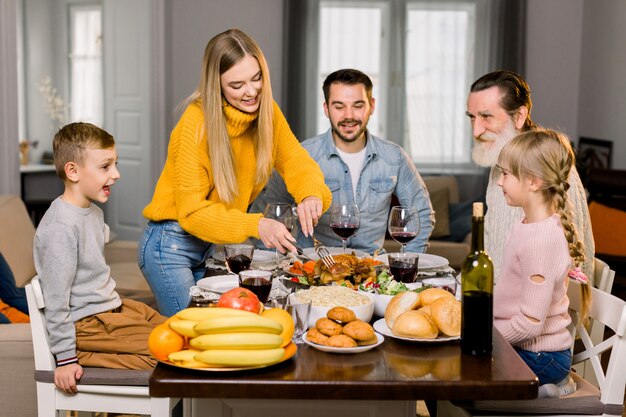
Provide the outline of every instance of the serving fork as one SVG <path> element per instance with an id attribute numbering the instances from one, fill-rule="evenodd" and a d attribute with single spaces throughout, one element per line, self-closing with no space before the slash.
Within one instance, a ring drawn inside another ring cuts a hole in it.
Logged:
<path id="1" fill-rule="evenodd" d="M 335 262 L 331 254 L 325 245 L 321 242 L 312 234 L 311 235 L 314 243 L 314 247 L 315 251 L 327 268 L 331 268 L 335 263 Z"/>

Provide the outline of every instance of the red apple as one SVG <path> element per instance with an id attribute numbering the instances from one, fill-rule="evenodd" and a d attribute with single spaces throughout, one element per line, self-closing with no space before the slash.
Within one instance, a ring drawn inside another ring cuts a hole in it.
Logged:
<path id="1" fill-rule="evenodd" d="M 256 295 L 251 291 L 245 288 L 238 287 L 225 292 L 219 299 L 217 305 L 219 307 L 224 307 L 238 309 L 252 312 L 257 314 L 261 311 L 262 305 Z"/>

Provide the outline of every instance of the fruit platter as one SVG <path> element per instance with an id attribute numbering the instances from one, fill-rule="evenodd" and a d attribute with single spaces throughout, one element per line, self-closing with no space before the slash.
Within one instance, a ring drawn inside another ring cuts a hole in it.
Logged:
<path id="1" fill-rule="evenodd" d="M 152 331 L 148 341 L 149 352 L 159 361 L 170 366 L 201 370 L 223 372 L 262 368 L 288 360 L 296 354 L 297 347 L 291 340 L 294 333 L 294 321 L 286 311 L 279 309 L 265 309 L 252 292 L 244 288 L 235 288 L 223 294 L 215 307 L 191 307 L 180 311 Z"/>

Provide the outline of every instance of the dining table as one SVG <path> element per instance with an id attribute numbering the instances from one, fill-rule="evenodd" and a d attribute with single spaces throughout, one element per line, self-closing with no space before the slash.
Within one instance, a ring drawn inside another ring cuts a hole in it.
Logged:
<path id="1" fill-rule="evenodd" d="M 538 390 L 538 379 L 494 327 L 492 355 L 474 356 L 461 353 L 459 340 L 444 342 L 418 342 L 402 340 L 387 336 L 382 344 L 368 351 L 355 354 L 341 354 L 324 352 L 306 344 L 298 344 L 296 353 L 292 358 L 265 368 L 235 371 L 187 369 L 160 362 L 155 368 L 149 382 L 150 395 L 156 397 L 179 397 L 192 398 L 193 416 L 252 416 L 257 417 L 283 415 L 312 416 L 363 416 L 374 417 L 415 416 L 416 400 L 507 400 L 536 398 Z"/>

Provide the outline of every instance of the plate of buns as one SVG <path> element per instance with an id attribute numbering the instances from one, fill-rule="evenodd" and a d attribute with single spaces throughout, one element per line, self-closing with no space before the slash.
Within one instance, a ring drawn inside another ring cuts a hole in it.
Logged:
<path id="1" fill-rule="evenodd" d="M 383 336 L 375 332 L 373 327 L 369 323 L 358 318 L 354 311 L 345 307 L 340 306 L 331 308 L 327 311 L 326 316 L 318 318 L 308 331 L 302 337 L 304 342 L 308 345 L 316 349 L 326 352 L 346 354 L 358 353 L 370 350 L 381 344 L 384 340 Z"/>
<path id="2" fill-rule="evenodd" d="M 374 322 L 373 326 L 376 331 L 382 335 L 397 339 L 415 342 L 444 342 L 458 340 L 460 339 L 460 336 L 438 336 L 435 338 L 428 338 L 410 337 L 398 336 L 392 333 L 391 329 L 387 325 L 383 317 L 375 322 Z"/>
<path id="3" fill-rule="evenodd" d="M 409 291 L 398 294 L 392 298 L 386 308 L 384 318 L 380 319 L 374 323 L 374 329 L 383 335 L 403 340 L 419 342 L 442 342 L 460 339 L 461 321 L 461 303 L 448 291 L 438 288 L 429 288 L 418 293 Z"/>
<path id="4" fill-rule="evenodd" d="M 360 353 L 368 351 L 374 348 L 383 343 L 384 339 L 383 335 L 375 332 L 376 340 L 374 344 L 367 345 L 354 347 L 338 347 L 328 346 L 311 342 L 307 337 L 309 332 L 306 332 L 303 336 L 304 343 L 316 349 L 324 352 L 344 354 L 349 354 Z"/>

